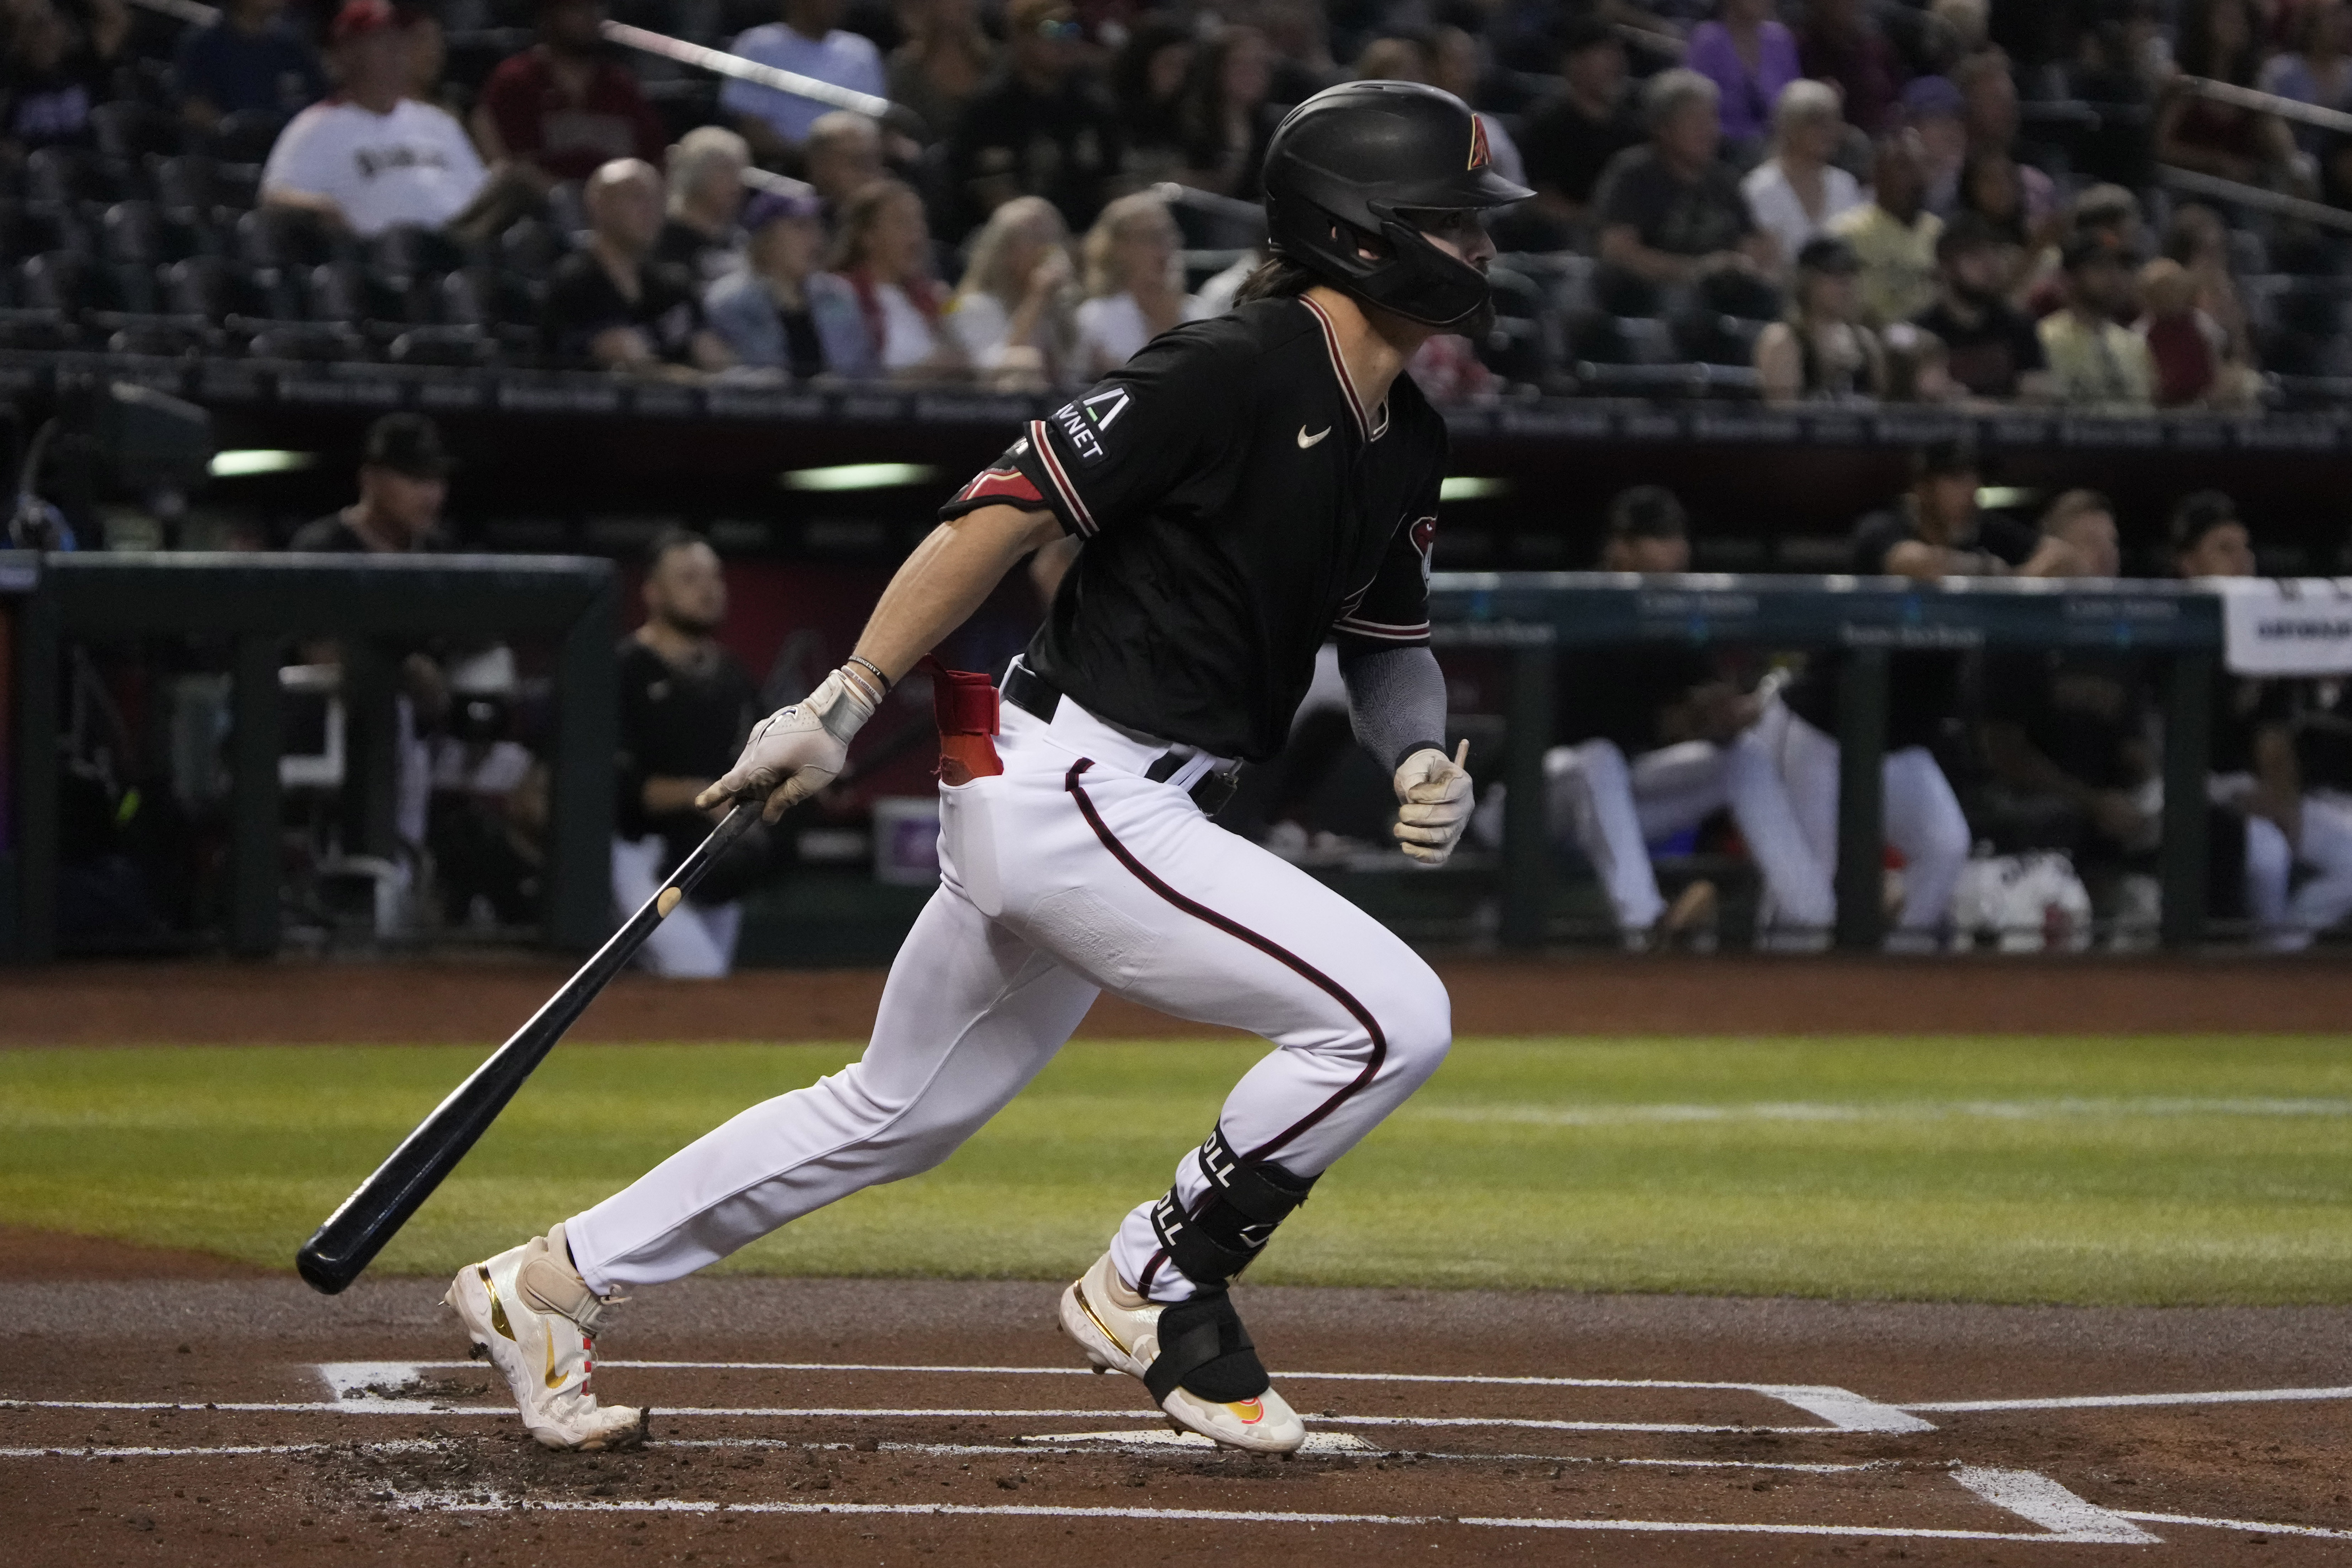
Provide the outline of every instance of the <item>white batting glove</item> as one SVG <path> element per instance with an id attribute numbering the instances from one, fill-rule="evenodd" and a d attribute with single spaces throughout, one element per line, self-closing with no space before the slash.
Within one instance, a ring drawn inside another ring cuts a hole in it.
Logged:
<path id="1" fill-rule="evenodd" d="M 698 796 L 695 805 L 705 809 L 740 799 L 765 797 L 764 819 L 772 824 L 789 808 L 830 784 L 844 768 L 848 742 L 878 706 L 878 697 L 859 675 L 845 668 L 836 669 L 808 697 L 771 715 L 754 727 L 738 761 L 729 772 Z"/>
<path id="2" fill-rule="evenodd" d="M 1473 811 L 1472 781 L 1465 768 L 1468 742 L 1465 739 L 1452 760 L 1438 749 L 1425 747 L 1410 754 L 1397 769 L 1392 782 L 1401 807 L 1393 832 L 1406 856 L 1429 865 L 1444 864 L 1466 827 Z"/>

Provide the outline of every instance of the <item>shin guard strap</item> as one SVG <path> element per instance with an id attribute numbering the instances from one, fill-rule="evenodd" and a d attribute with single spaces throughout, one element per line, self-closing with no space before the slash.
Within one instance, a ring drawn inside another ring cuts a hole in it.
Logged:
<path id="1" fill-rule="evenodd" d="M 1244 1165 L 1218 1129 L 1213 1129 L 1195 1155 L 1210 1187 L 1188 1212 L 1174 1187 L 1154 1207 L 1151 1217 L 1156 1235 L 1174 1266 L 1198 1287 L 1221 1285 L 1245 1268 L 1268 1242 L 1276 1226 L 1307 1199 L 1316 1177 L 1297 1177 L 1272 1163 Z"/>
<path id="2" fill-rule="evenodd" d="M 1195 1396 L 1214 1403 L 1231 1403 L 1261 1397 L 1270 1386 L 1270 1380 L 1226 1291 L 1218 1288 L 1163 1310 L 1159 1322 L 1160 1352 L 1143 1376 L 1153 1399 L 1163 1404 L 1179 1386 Z"/>

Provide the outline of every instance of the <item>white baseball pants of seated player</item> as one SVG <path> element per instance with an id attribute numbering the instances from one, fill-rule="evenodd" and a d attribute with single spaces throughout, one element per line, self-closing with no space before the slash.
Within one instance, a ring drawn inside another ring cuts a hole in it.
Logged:
<path id="1" fill-rule="evenodd" d="M 2302 800 L 2300 838 L 2291 843 L 2283 829 L 2265 816 L 2246 816 L 2245 887 L 2248 915 L 2253 926 L 2256 944 L 2271 952 L 2297 952 L 2309 947 L 2318 933 L 2352 916 L 2352 803 L 2334 795 L 2305 795 Z M 2243 773 L 2215 776 L 2209 788 L 2210 798 L 2238 807 L 2254 792 L 2255 779 Z M 2300 887 L 2293 881 L 2298 866 L 2307 873 Z"/>
<path id="2" fill-rule="evenodd" d="M 640 951 L 639 961 L 649 971 L 667 979 L 724 978 L 730 973 L 741 924 L 741 906 L 736 902 L 706 906 L 687 900 L 658 923 Z M 662 864 L 667 846 L 661 835 L 649 834 L 640 839 L 614 838 L 610 870 L 618 920 L 625 921 L 666 886 Z"/>
<path id="3" fill-rule="evenodd" d="M 1923 745 L 1889 751 L 1882 765 L 1885 836 L 1905 857 L 1904 900 L 1889 946 L 1926 952 L 1947 921 L 1953 897 L 1973 842 L 1966 817 L 1932 753 Z M 1838 742 L 1775 700 L 1768 704 L 1752 732 L 1779 769 L 1798 826 L 1820 865 L 1833 871 L 1837 859 L 1840 751 Z"/>
<path id="4" fill-rule="evenodd" d="M 1665 910 L 1648 846 L 1696 826 L 1718 809 L 1729 808 L 1764 879 L 1776 920 L 1789 926 L 1826 931 L 1834 921 L 1834 899 L 1830 875 L 1803 836 L 1774 762 L 1751 730 L 1723 745 L 1696 740 L 1648 752 L 1629 761 L 1617 744 L 1603 738 L 1551 749 L 1545 757 L 1549 823 L 1555 837 L 1570 834 L 1604 884 L 1621 931 L 1646 931 Z"/>
<path id="5" fill-rule="evenodd" d="M 827 1203 L 939 1165 L 1048 1064 L 1103 989 L 1190 1021 L 1251 1030 L 1275 1043 L 1227 1097 L 1216 1121 L 1235 1151 L 1301 1176 L 1319 1174 L 1433 1072 L 1451 1045 L 1450 1002 L 1436 974 L 1393 933 L 1308 875 L 1209 821 L 1187 793 L 1213 760 L 1199 757 L 1163 784 L 1144 775 L 1166 747 L 1110 726 L 1064 698 L 1050 726 L 1008 704 L 997 744 L 1003 773 L 941 789 L 940 884 L 894 961 L 867 1050 L 852 1067 L 746 1110 L 565 1226 L 582 1277 L 599 1293 L 684 1277 Z M 1160 1301 L 1187 1300 L 1195 1286 L 1167 1263 L 1150 1220 L 1152 1192 L 1122 1222 L 1112 1247 L 1120 1276 Z M 1189 1208 L 1207 1184 L 1188 1149 L 1176 1164 L 1176 1188 Z"/>

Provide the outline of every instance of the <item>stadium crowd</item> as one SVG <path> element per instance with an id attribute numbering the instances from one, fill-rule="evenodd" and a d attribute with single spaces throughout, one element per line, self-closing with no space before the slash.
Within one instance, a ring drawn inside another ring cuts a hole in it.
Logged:
<path id="1" fill-rule="evenodd" d="M 615 0 L 624 21 L 896 104 L 879 119 L 612 44 L 601 0 L 236 0 L 204 24 L 110 0 L 1 0 L 0 343 L 444 364 L 553 364 L 675 377 L 927 379 L 1031 389 L 1084 384 L 1165 327 L 1221 309 L 1250 266 L 1258 153 L 1288 106 L 1347 76 L 1426 80 L 1475 104 L 1496 166 L 1538 195 L 1497 217 L 1497 319 L 1433 344 L 1415 372 L 1438 397 L 1687 387 L 1690 364 L 1769 400 L 2028 401 L 2105 409 L 2252 406 L 2280 387 L 2352 372 L 2343 234 L 2326 220 L 2352 190 L 2352 138 L 2190 91 L 2207 79 L 2339 110 L 2352 101 L 2343 0 L 1807 1 L 1784 18 L 1772 0 L 1239 0 L 1160 6 L 1115 0 Z M 2228 202 L 2181 199 L 2158 171 L 2186 171 Z"/>

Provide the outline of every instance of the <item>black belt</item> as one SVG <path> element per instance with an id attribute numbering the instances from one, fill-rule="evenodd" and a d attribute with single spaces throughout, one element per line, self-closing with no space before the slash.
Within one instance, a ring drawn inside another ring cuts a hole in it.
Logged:
<path id="1" fill-rule="evenodd" d="M 1049 680 L 1017 661 L 1009 667 L 999 689 L 1002 699 L 1044 722 L 1052 723 L 1064 694 Z M 1230 801 L 1237 787 L 1239 768 L 1206 773 L 1189 790 L 1190 797 L 1204 815 L 1213 817 Z M 1166 751 L 1145 768 L 1145 776 L 1155 782 L 1167 782 L 1197 753 L 1181 748 Z"/>

